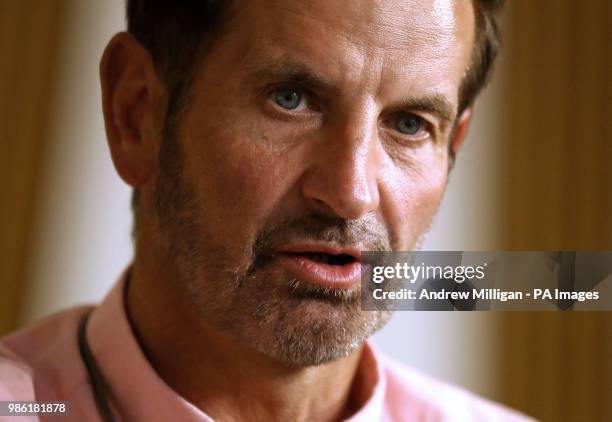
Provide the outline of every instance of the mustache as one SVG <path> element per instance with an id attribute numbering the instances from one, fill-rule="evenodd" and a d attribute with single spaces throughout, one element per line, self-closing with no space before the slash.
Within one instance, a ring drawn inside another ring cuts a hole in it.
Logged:
<path id="1" fill-rule="evenodd" d="M 348 220 L 315 213 L 300 217 L 288 219 L 265 226 L 258 234 L 252 248 L 252 270 L 262 267 L 275 257 L 280 246 L 295 242 L 303 242 L 307 241 L 326 242 L 339 246 L 353 246 L 358 245 L 362 250 L 375 251 L 391 251 L 391 238 L 384 224 L 374 214 L 368 214 L 359 220 Z"/>

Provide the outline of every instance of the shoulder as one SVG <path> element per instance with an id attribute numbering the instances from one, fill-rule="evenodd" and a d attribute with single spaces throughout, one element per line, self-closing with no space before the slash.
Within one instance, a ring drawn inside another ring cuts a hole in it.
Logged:
<path id="1" fill-rule="evenodd" d="M 85 380 L 80 361 L 77 340 L 78 325 L 81 319 L 92 307 L 82 306 L 60 312 L 8 335 L 0 340 L 0 400 L 16 400 L 51 399 L 64 396 L 79 383 Z"/>
<path id="2" fill-rule="evenodd" d="M 393 403 L 393 407 L 389 412 L 400 414 L 413 414 L 418 413 L 419 419 L 437 421 L 474 421 L 519 422 L 534 421 L 534 419 L 507 407 L 483 398 L 462 388 L 455 386 L 434 378 L 419 371 L 405 366 L 390 358 L 381 355 L 381 361 L 387 384 L 386 392 L 388 402 Z"/>

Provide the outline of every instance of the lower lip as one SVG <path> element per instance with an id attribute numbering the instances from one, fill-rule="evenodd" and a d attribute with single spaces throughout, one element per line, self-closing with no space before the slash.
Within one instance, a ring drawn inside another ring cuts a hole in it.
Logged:
<path id="1" fill-rule="evenodd" d="M 303 256 L 297 255 L 281 255 L 279 258 L 281 264 L 294 273 L 302 280 L 313 284 L 335 288 L 350 288 L 359 283 L 361 279 L 361 263 L 357 261 L 344 265 L 331 265 L 315 261 Z"/>

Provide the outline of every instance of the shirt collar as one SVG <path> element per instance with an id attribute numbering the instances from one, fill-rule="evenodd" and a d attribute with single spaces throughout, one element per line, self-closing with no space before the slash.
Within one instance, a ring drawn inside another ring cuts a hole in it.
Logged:
<path id="1" fill-rule="evenodd" d="M 125 420 L 144 420 L 154 422 L 158 421 L 179 420 L 187 422 L 210 422 L 214 420 L 171 389 L 157 374 L 148 362 L 135 338 L 128 320 L 124 302 L 126 279 L 125 275 L 113 288 L 91 315 L 87 329 L 87 339 L 95 359 L 108 385 L 110 406 Z M 381 420 L 386 382 L 378 354 L 373 345 L 368 340 L 363 350 L 359 368 L 365 404 L 347 421 L 354 422 Z"/>

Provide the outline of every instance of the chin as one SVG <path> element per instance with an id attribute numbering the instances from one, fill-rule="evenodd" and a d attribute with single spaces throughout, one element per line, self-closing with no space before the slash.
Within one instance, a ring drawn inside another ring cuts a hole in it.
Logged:
<path id="1" fill-rule="evenodd" d="M 260 335 L 253 336 L 249 339 L 251 344 L 261 353 L 285 366 L 292 367 L 306 367 L 320 365 L 345 357 L 361 347 L 364 342 L 390 319 L 391 312 L 365 312 L 358 308 L 347 309 L 340 305 L 317 300 L 302 299 L 300 303 L 278 313 L 275 318 L 269 321 L 265 328 L 258 324 L 259 328 L 264 328 Z"/>

